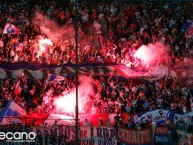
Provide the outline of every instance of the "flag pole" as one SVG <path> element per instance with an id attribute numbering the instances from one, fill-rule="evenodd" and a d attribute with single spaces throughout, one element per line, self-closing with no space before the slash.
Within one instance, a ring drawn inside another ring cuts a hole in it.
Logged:
<path id="1" fill-rule="evenodd" d="M 76 119 L 75 123 L 76 121 L 75 131 L 76 129 L 75 133 L 76 141 L 75 140 L 75 145 L 78 145 L 78 141 L 79 143 L 78 139 L 79 135 L 78 137 L 79 131 L 78 133 L 79 127 L 78 116 L 79 112 L 78 107 L 78 17 L 77 0 L 75 0 L 75 45 L 76 59 L 76 63 L 75 67 L 76 73 L 76 102 L 75 111 Z"/>

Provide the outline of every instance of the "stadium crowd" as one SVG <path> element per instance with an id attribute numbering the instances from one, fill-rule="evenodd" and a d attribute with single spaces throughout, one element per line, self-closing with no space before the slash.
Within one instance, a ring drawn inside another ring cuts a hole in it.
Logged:
<path id="1" fill-rule="evenodd" d="M 154 43 L 159 41 L 170 46 L 170 50 L 171 60 L 168 62 L 175 63 L 179 63 L 191 56 L 192 40 L 185 37 L 185 32 L 183 32 L 183 24 L 192 20 L 191 7 L 192 3 L 156 3 L 134 3 L 100 2 L 96 3 L 97 7 L 95 7 L 94 3 L 87 3 L 83 1 L 78 7 L 78 16 L 79 52 L 79 64 L 92 63 L 125 64 L 130 62 L 132 67 L 136 64 L 133 54 L 142 44 Z M 39 53 L 38 38 L 37 36 L 42 35 L 40 26 L 36 24 L 32 23 L 34 17 L 40 12 L 44 14 L 48 18 L 56 21 L 60 25 L 71 25 L 75 24 L 75 16 L 76 12 L 72 2 L 70 0 L 63 3 L 51 1 L 41 1 L 43 5 L 31 4 L 24 4 L 20 6 L 5 1 L 1 3 L 1 16 L 0 31 L 2 35 L 0 42 L 1 46 L 0 63 L 17 62 L 22 60 L 34 63 L 60 64 L 71 63 L 75 63 L 75 47 L 74 40 L 69 37 L 64 38 L 62 42 L 59 40 L 57 41 L 40 55 Z M 4 28 L 6 23 L 12 23 L 20 29 L 21 34 L 17 35 L 11 35 L 3 34 Z"/>
<path id="2" fill-rule="evenodd" d="M 146 3 L 122 3 L 114 2 L 108 3 L 104 1 L 103 2 L 91 3 L 83 1 L 78 7 L 78 27 L 79 43 L 78 58 L 79 64 L 90 64 L 94 63 L 99 64 L 103 63 L 108 64 L 125 64 L 130 63 L 131 67 L 137 67 L 135 58 L 133 56 L 133 52 L 137 50 L 141 45 L 147 45 L 151 43 L 161 42 L 170 46 L 170 52 L 171 59 L 164 63 L 172 65 L 188 61 L 191 56 L 193 42 L 191 38 L 187 38 L 183 29 L 183 25 L 187 22 L 192 21 L 192 3 L 161 2 L 157 3 L 152 2 Z M 40 26 L 32 24 L 31 22 L 36 13 L 40 11 L 47 17 L 56 21 L 60 25 L 74 25 L 76 12 L 72 2 L 70 1 L 63 2 L 45 1 L 41 0 L 41 5 L 31 3 L 18 6 L 8 1 L 1 2 L 0 7 L 0 34 L 2 34 L 0 41 L 0 63 L 12 63 L 22 61 L 26 61 L 32 63 L 45 63 L 50 65 L 71 64 L 75 64 L 75 45 L 73 39 L 67 38 L 62 41 L 54 42 L 54 46 L 48 46 L 48 50 L 39 55 L 38 40 L 37 36 L 42 35 Z M 145 83 L 137 83 L 132 79 L 127 80 L 114 77 L 92 77 L 95 81 L 100 82 L 100 86 L 95 87 L 95 94 L 90 113 L 115 113 L 119 114 L 125 112 L 134 115 L 137 113 L 160 108 L 174 111 L 175 113 L 184 114 L 193 111 L 193 98 L 190 89 L 187 85 L 180 82 L 178 78 L 174 78 L 170 77 L 167 81 L 161 80 Z M 50 105 L 52 101 L 52 97 L 45 94 L 53 89 L 53 96 L 61 93 L 65 90 L 69 90 L 73 88 L 75 83 L 74 77 L 66 77 L 65 81 L 57 82 L 55 81 L 49 82 L 44 79 L 40 80 L 30 81 L 24 76 L 21 78 L 1 80 L 0 85 L 0 92 L 2 107 L 6 106 L 6 102 L 12 98 L 18 104 L 28 112 L 48 113 L 53 112 L 54 108 Z M 3 33 L 4 29 L 6 23 L 11 23 L 20 29 L 21 33 L 16 35 Z M 182 120 L 176 118 L 176 127 Z M 187 125 L 192 125 L 193 121 L 186 121 Z"/>

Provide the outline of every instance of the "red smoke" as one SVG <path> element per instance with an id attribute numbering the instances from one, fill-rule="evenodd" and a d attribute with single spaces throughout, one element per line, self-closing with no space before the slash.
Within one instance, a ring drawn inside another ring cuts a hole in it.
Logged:
<path id="1" fill-rule="evenodd" d="M 41 35 L 40 38 L 38 42 L 39 42 L 39 49 L 38 54 L 40 55 L 46 51 L 46 49 L 48 46 L 52 46 L 53 44 L 53 42 L 49 39 L 45 38 L 44 39 Z"/>
<path id="2" fill-rule="evenodd" d="M 169 57 L 168 53 L 169 49 L 169 47 L 168 47 L 162 43 L 161 42 L 157 42 L 154 44 L 149 44 L 146 46 L 147 45 L 143 45 L 135 52 L 134 56 L 142 62 L 140 63 L 144 66 L 155 64 L 157 62 L 167 61 Z"/>
<path id="3" fill-rule="evenodd" d="M 50 19 L 46 17 L 40 13 L 39 14 L 38 12 L 32 21 L 32 22 L 34 25 L 38 25 L 40 27 L 41 33 L 48 37 L 50 39 L 54 41 L 55 42 L 62 40 L 67 40 L 65 39 L 71 40 L 69 39 L 74 39 L 75 34 L 73 26 L 70 24 L 62 26 L 58 24 L 53 20 Z"/>
<path id="4" fill-rule="evenodd" d="M 91 102 L 93 101 L 91 96 L 94 96 L 95 94 L 93 86 L 93 81 L 95 81 L 91 78 L 93 77 L 89 77 L 83 75 L 79 76 L 78 94 L 79 104 L 79 112 L 83 113 L 87 113 L 87 109 L 90 108 L 91 110 Z M 53 104 L 56 108 L 57 112 L 64 113 L 72 114 L 75 112 L 76 96 L 76 90 L 74 85 L 74 88 L 71 89 L 69 93 L 67 91 L 63 92 L 63 95 L 58 97 L 53 100 Z"/>

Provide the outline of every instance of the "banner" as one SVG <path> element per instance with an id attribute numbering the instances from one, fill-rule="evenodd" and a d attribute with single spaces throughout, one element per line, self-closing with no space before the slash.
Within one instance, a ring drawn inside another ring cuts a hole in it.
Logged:
<path id="1" fill-rule="evenodd" d="M 43 145 L 43 142 L 45 142 L 45 145 L 66 145 L 66 141 L 65 136 L 58 136 L 60 137 L 54 136 L 44 136 L 46 137 L 40 136 L 36 136 L 36 139 L 35 140 L 31 142 L 27 141 L 26 140 L 26 143 L 24 139 L 22 142 L 17 141 L 19 142 L 14 142 L 8 141 L 10 142 L 5 142 L 1 141 L 0 144 L 1 145 Z"/>
<path id="2" fill-rule="evenodd" d="M 18 77 L 21 77 L 23 73 L 27 78 L 31 79 L 40 78 L 40 79 L 45 78 L 49 78 L 50 74 L 58 76 L 65 76 L 74 75 L 76 71 L 75 70 L 75 65 L 70 64 L 68 65 L 63 65 L 55 66 L 40 64 L 33 64 L 33 65 L 27 62 L 22 61 L 22 62 L 13 63 L 7 64 L 0 64 L 0 77 L 1 79 L 5 79 L 9 78 L 10 79 Z M 136 69 L 132 69 L 127 67 L 124 65 L 103 65 L 93 64 L 91 65 L 79 65 L 78 70 L 80 74 L 94 75 L 97 76 L 108 76 L 113 74 L 115 76 L 120 76 L 128 79 L 129 78 L 137 78 L 154 80 L 155 79 L 159 79 L 167 75 L 168 74 L 167 69 L 160 69 L 160 67 L 159 66 L 155 67 L 148 72 L 149 71 L 141 71 Z M 162 68 L 166 68 L 168 67 L 162 66 Z M 143 74 L 144 75 L 146 76 L 142 78 Z M 165 71 L 160 71 L 163 70 Z"/>
<path id="3" fill-rule="evenodd" d="M 137 144 L 144 145 L 152 145 L 152 131 L 151 127 L 147 127 L 149 128 L 139 130 L 135 129 L 129 129 L 119 128 L 118 131 L 118 136 L 120 140 L 121 144 L 122 145 L 139 145 Z"/>
<path id="4" fill-rule="evenodd" d="M 139 78 L 142 80 L 149 80 L 151 81 L 163 78 L 168 76 L 173 76 L 179 78 L 183 77 L 185 78 L 189 78 L 193 76 L 193 72 L 190 66 L 173 67 L 173 68 L 168 69 L 168 67 L 162 65 L 154 67 L 150 67 L 149 70 L 143 71 L 126 67 L 125 65 L 113 65 L 97 64 L 93 64 L 91 65 L 79 65 L 78 68 L 80 74 L 83 74 L 99 76 L 108 76 L 113 74 L 115 76 L 120 76 L 128 79 L 129 78 Z M 75 65 L 72 64 L 58 65 L 33 64 L 24 61 L 20 61 L 22 62 L 12 63 L 0 64 L 0 78 L 3 79 L 8 79 L 6 78 L 12 79 L 17 77 L 21 77 L 23 73 L 28 79 L 43 78 L 48 78 L 48 80 L 52 80 L 57 79 L 55 80 L 60 81 L 64 79 L 64 78 L 58 76 L 67 76 L 74 75 L 76 71 L 75 70 Z"/>
<path id="5" fill-rule="evenodd" d="M 117 145 L 116 131 L 115 128 L 111 127 L 95 126 L 93 129 L 93 135 L 94 141 L 94 145 Z"/>
<path id="6" fill-rule="evenodd" d="M 12 100 L 9 100 L 9 101 L 5 107 L 0 114 L 0 123 L 1 125 L 5 125 L 11 123 L 11 124 L 16 122 L 19 123 L 19 122 L 21 123 L 20 117 L 25 117 L 26 115 L 26 114 L 25 110 L 18 105 Z M 19 118 L 14 118 L 17 117 Z"/>
<path id="7" fill-rule="evenodd" d="M 181 119 L 186 120 L 188 117 L 189 116 L 193 117 L 193 112 L 189 112 L 187 113 L 182 115 L 178 114 L 175 114 L 175 115 L 174 119 L 177 115 L 178 119 L 183 118 Z"/>
<path id="8" fill-rule="evenodd" d="M 153 110 L 145 112 L 135 115 L 134 120 L 136 122 L 145 123 L 147 121 L 153 122 L 157 122 L 164 123 L 165 119 L 168 117 L 169 117 L 170 112 L 169 110 L 159 109 L 155 109 L 157 110 Z"/>
<path id="9" fill-rule="evenodd" d="M 80 145 L 84 145 L 92 143 L 94 145 L 102 145 L 106 144 L 113 145 L 117 145 L 116 132 L 114 128 L 113 127 L 93 126 L 92 129 L 92 133 L 91 130 L 91 126 L 81 126 L 79 129 L 79 143 Z M 58 137 L 65 137 L 66 141 L 66 142 L 70 142 L 74 140 L 75 140 L 75 126 L 57 126 L 55 127 L 47 127 L 43 128 L 39 127 L 33 127 L 32 130 L 38 136 L 43 136 L 43 129 L 44 131 L 44 136 L 52 136 L 47 138 L 49 139 L 50 138 L 54 140 Z M 38 140 L 37 142 L 42 142 L 42 140 Z M 39 139 L 38 137 L 36 140 Z M 39 145 L 38 143 L 37 145 Z"/>
<path id="10" fill-rule="evenodd" d="M 8 23 L 6 23 L 3 33 L 4 35 L 4 33 L 7 34 L 20 34 L 21 33 L 19 29 L 20 28 L 18 28 L 12 24 Z"/>
<path id="11" fill-rule="evenodd" d="M 167 79 L 169 75 L 169 71 L 168 67 L 161 65 L 154 67 L 150 67 L 148 71 L 149 72 L 147 72 L 143 75 L 149 79 L 147 80 L 153 80 L 151 81 L 155 80 L 160 79 L 164 77 L 165 77 L 165 81 Z"/>
<path id="12" fill-rule="evenodd" d="M 38 136 L 55 136 L 53 137 L 61 136 L 65 136 L 67 141 L 70 140 L 75 140 L 75 126 L 56 126 L 54 127 L 33 127 L 31 128 L 34 133 Z M 86 135 L 87 137 L 87 133 L 86 131 Z M 43 131 L 44 129 L 44 133 Z"/>
<path id="13" fill-rule="evenodd" d="M 66 145 L 66 140 L 65 136 L 44 136 L 46 137 L 40 136 L 36 136 L 35 142 L 32 142 L 27 145 L 43 145 L 43 143 L 44 141 L 46 145 Z"/>
<path id="14" fill-rule="evenodd" d="M 92 129 L 92 133 L 91 131 L 91 127 L 80 127 L 80 131 L 82 132 L 83 130 L 82 136 L 80 136 L 80 140 L 79 144 L 82 145 L 91 145 L 89 144 L 96 145 L 117 145 L 116 131 L 115 130 L 113 127 L 107 127 L 97 126 L 93 126 Z M 91 134 L 86 133 L 86 132 L 90 132 Z M 87 135 L 89 136 L 86 136 Z"/>
<path id="15" fill-rule="evenodd" d="M 168 128 L 169 127 L 165 127 L 157 126 L 155 131 L 154 138 L 154 143 L 167 143 L 169 141 Z"/>
<path id="16" fill-rule="evenodd" d="M 46 78 L 50 75 L 48 74 L 53 74 L 63 76 L 67 76 L 75 74 L 75 67 L 64 66 L 60 66 L 58 67 L 53 68 L 51 67 L 45 68 L 41 68 L 37 70 L 27 69 L 21 68 L 23 69 L 9 70 L 0 68 L 0 78 L 3 79 L 21 77 L 23 73 L 26 77 L 30 79 L 41 78 L 39 79 Z M 135 77 L 140 77 L 141 75 L 141 73 L 131 70 L 133 71 L 128 71 L 127 69 L 132 70 L 125 66 L 121 66 L 122 68 L 121 70 L 116 68 L 121 67 L 119 66 L 96 66 L 98 67 L 91 66 L 88 66 L 84 67 L 79 67 L 79 72 L 80 74 L 95 75 L 102 76 L 106 76 L 110 75 L 115 71 L 114 76 L 122 76 L 126 78 Z M 124 76 L 123 73 L 123 69 L 125 69 Z M 115 69 L 118 70 L 116 72 Z"/>

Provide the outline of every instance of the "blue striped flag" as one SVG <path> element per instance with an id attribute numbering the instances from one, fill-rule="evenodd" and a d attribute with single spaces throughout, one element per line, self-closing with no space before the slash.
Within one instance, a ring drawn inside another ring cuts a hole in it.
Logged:
<path id="1" fill-rule="evenodd" d="M 2 111 L 0 115 L 0 124 L 5 125 L 11 123 L 9 122 L 13 120 L 10 119 L 14 119 L 14 117 L 19 119 L 19 117 L 23 117 L 26 116 L 26 113 L 24 109 L 23 109 L 12 100 L 10 100 Z"/>

